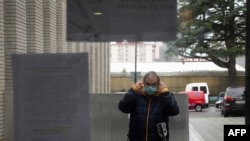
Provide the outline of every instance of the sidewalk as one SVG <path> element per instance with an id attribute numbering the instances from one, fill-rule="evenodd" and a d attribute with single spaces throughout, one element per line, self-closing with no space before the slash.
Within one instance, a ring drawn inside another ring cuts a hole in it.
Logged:
<path id="1" fill-rule="evenodd" d="M 235 117 L 226 117 L 228 118 L 220 117 L 214 117 L 198 118 L 194 118 L 189 120 L 189 141 L 223 141 L 224 131 L 224 125 L 231 124 L 240 125 L 244 124 L 244 119 L 246 119 L 242 116 L 236 117 L 238 116 L 233 116 Z"/>
<path id="2" fill-rule="evenodd" d="M 189 141 L 205 141 L 201 136 L 193 127 L 190 123 L 189 125 Z"/>

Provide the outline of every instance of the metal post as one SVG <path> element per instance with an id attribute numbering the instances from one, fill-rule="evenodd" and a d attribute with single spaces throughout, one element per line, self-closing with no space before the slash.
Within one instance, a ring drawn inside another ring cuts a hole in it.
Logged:
<path id="1" fill-rule="evenodd" d="M 138 82 L 137 81 L 137 41 L 135 41 L 135 68 L 134 79 L 134 83 Z"/>

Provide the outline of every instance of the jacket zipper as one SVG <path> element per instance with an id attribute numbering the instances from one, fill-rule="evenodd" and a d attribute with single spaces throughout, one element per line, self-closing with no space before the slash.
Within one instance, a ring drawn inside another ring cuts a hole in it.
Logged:
<path id="1" fill-rule="evenodd" d="M 150 108 L 152 98 L 148 98 L 148 106 L 147 110 L 148 108 L 147 115 L 146 128 L 146 141 L 148 141 L 148 126 L 149 122 L 148 124 L 149 120 Z"/>

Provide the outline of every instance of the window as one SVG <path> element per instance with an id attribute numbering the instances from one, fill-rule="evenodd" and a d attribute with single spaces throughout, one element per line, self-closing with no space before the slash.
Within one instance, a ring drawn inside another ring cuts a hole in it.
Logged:
<path id="1" fill-rule="evenodd" d="M 192 91 L 198 91 L 198 87 L 192 87 Z"/>
<path id="2" fill-rule="evenodd" d="M 207 93 L 207 90 L 205 86 L 201 86 L 200 89 L 202 91 L 205 93 Z"/>

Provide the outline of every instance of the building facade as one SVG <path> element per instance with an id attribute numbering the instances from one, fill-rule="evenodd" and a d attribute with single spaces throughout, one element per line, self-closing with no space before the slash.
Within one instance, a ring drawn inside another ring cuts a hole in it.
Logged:
<path id="1" fill-rule="evenodd" d="M 12 67 L 11 56 L 12 54 L 31 53 L 35 54 L 42 53 L 72 53 L 87 52 L 89 57 L 89 93 L 110 93 L 109 60 L 109 43 L 105 42 L 100 42 L 96 43 L 90 42 L 66 42 L 66 16 L 67 10 L 66 0 L 0 0 L 0 141 L 6 140 L 7 141 L 13 141 L 13 100 Z"/>
<path id="2" fill-rule="evenodd" d="M 160 59 L 160 49 L 163 48 L 164 43 L 162 42 L 129 42 L 123 41 L 125 42 L 111 42 L 110 45 L 110 61 L 113 62 L 135 62 L 135 59 L 137 59 L 137 62 L 154 62 Z"/>

